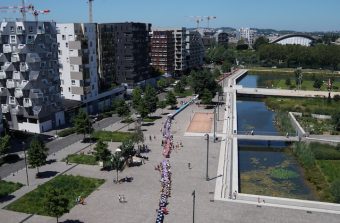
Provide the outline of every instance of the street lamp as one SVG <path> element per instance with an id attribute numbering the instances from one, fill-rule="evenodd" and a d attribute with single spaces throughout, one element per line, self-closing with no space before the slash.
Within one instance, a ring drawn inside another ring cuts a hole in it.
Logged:
<path id="1" fill-rule="evenodd" d="M 207 142 L 207 146 L 206 161 L 206 181 L 209 181 L 208 171 L 209 157 L 209 134 L 205 134 Z"/>
<path id="2" fill-rule="evenodd" d="M 115 153 L 113 157 L 112 158 L 112 162 L 115 162 L 116 174 L 116 183 L 118 183 L 118 175 L 120 163 L 121 160 L 119 159 L 121 158 L 120 155 L 121 149 L 117 148 L 115 151 Z"/>
<path id="3" fill-rule="evenodd" d="M 213 132 L 214 130 L 213 135 L 214 139 L 213 140 L 215 144 L 216 140 L 216 105 L 214 108 L 214 124 L 213 122 L 214 126 L 213 127 L 214 129 Z"/>
<path id="4" fill-rule="evenodd" d="M 192 220 L 193 218 L 193 223 L 195 222 L 195 199 L 196 195 L 195 194 L 195 189 L 192 193 L 193 199 L 193 216 Z"/>
<path id="5" fill-rule="evenodd" d="M 22 142 L 23 146 L 24 154 L 25 167 L 26 171 L 26 176 L 27 186 L 29 186 L 29 184 L 28 171 L 27 164 L 26 149 L 25 142 Z"/>

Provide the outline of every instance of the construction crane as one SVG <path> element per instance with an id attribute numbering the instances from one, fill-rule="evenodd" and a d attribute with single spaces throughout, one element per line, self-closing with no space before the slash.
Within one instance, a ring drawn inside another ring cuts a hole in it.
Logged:
<path id="1" fill-rule="evenodd" d="M 207 27 L 209 30 L 210 24 L 210 20 L 218 18 L 215 16 L 204 16 L 205 19 L 206 17 L 207 23 Z"/>
<path id="2" fill-rule="evenodd" d="M 38 21 L 38 16 L 41 14 L 46 14 L 50 12 L 51 11 L 47 9 L 43 10 L 36 10 L 34 6 L 31 4 L 27 6 L 25 4 L 25 0 L 22 0 L 22 5 L 20 6 L 0 6 L 0 11 L 2 12 L 6 12 L 11 11 L 15 12 L 19 11 L 22 15 L 23 19 L 24 22 L 26 19 L 26 13 L 30 13 L 34 16 L 36 21 Z"/>
<path id="3" fill-rule="evenodd" d="M 195 21 L 197 25 L 197 29 L 199 29 L 199 25 L 202 20 L 203 22 L 203 18 L 205 17 L 201 16 L 188 16 L 192 19 L 195 20 Z"/>
<path id="4" fill-rule="evenodd" d="M 93 23 L 93 10 L 92 5 L 94 0 L 88 0 L 89 8 L 89 23 Z"/>

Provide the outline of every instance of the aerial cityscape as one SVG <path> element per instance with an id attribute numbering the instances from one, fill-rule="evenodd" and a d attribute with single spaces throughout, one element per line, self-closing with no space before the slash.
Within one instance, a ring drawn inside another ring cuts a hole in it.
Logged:
<path id="1" fill-rule="evenodd" d="M 76 223 L 116 222 L 133 223 L 138 222 L 175 223 L 224 222 L 301 222 L 340 223 L 340 51 L 339 2 L 332 0 L 322 2 L 310 0 L 276 2 L 267 0 L 234 2 L 219 0 L 211 1 L 133 1 L 128 2 L 103 0 L 2 0 L 0 7 L 0 223 L 47 223 L 51 222 Z"/>

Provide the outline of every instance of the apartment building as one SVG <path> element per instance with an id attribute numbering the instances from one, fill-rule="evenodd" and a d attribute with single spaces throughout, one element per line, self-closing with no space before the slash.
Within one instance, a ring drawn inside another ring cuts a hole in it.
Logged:
<path id="1" fill-rule="evenodd" d="M 57 25 L 58 33 L 57 37 L 58 45 L 59 70 L 61 85 L 61 94 L 64 99 L 74 100 L 84 102 L 86 102 L 94 100 L 98 94 L 97 56 L 97 45 L 96 24 L 92 23 L 61 23 Z"/>
<path id="2" fill-rule="evenodd" d="M 190 69 L 195 68 L 201 67 L 203 65 L 204 61 L 205 49 L 204 50 L 203 40 L 200 33 L 197 31 L 187 31 L 187 35 L 186 40 L 187 38 L 186 45 L 186 67 Z"/>
<path id="3" fill-rule="evenodd" d="M 169 74 L 173 74 L 174 73 L 175 63 L 175 40 L 173 32 L 173 30 L 153 30 L 151 34 L 151 66 L 156 69 L 158 69 L 164 72 Z"/>
<path id="4" fill-rule="evenodd" d="M 150 38 L 149 34 L 151 30 L 151 24 L 127 22 L 125 23 L 110 23 L 98 24 L 98 52 L 99 68 L 98 68 L 100 79 L 100 89 L 109 89 L 112 85 L 117 84 L 135 85 L 136 83 L 144 80 L 150 78 Z"/>
<path id="5" fill-rule="evenodd" d="M 237 39 L 240 40 L 242 39 L 246 41 L 246 43 L 250 46 L 252 46 L 256 38 L 256 31 L 249 28 L 240 28 L 237 33 Z"/>
<path id="6" fill-rule="evenodd" d="M 56 23 L 52 22 L 23 21 L 5 20 L 0 23 L 0 98 L 2 115 L 11 129 L 40 133 L 46 131 L 64 124 L 64 114 L 62 107 L 60 93 L 60 82 L 58 68 L 58 53 Z"/>
<path id="7" fill-rule="evenodd" d="M 186 28 L 182 27 L 183 28 L 173 29 L 174 33 L 175 41 L 175 72 L 177 73 L 181 73 L 187 69 L 188 69 L 186 61 L 187 55 L 186 49 L 187 39 L 187 32 Z"/>

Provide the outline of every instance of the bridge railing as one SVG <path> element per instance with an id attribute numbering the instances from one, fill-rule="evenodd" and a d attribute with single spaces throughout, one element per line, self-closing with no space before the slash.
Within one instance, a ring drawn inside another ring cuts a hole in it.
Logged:
<path id="1" fill-rule="evenodd" d="M 236 134 L 241 135 L 262 135 L 279 136 L 287 136 L 287 133 L 283 134 L 279 132 L 270 131 L 266 131 L 250 130 L 240 130 L 236 132 L 238 133 Z M 297 133 L 295 132 L 288 132 L 288 136 L 297 136 Z"/>

